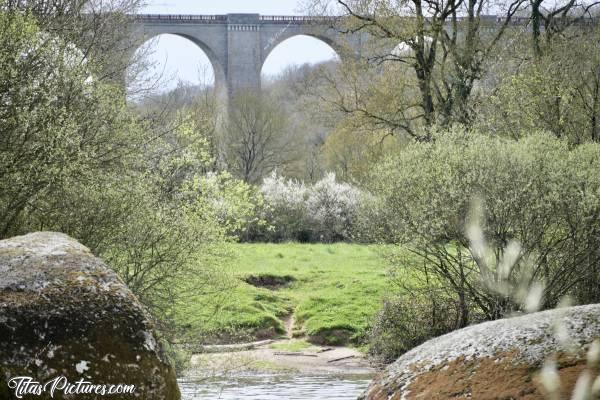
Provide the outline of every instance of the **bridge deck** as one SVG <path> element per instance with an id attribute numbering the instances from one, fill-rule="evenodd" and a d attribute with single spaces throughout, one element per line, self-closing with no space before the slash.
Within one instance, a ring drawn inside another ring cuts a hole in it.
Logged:
<path id="1" fill-rule="evenodd" d="M 254 14 L 236 14 L 214 15 L 172 14 L 138 14 L 133 16 L 136 21 L 149 23 L 216 24 L 274 24 L 297 25 L 306 25 L 311 24 L 330 25 L 345 17 L 335 16 L 274 16 Z M 504 23 L 504 16 L 490 15 L 481 15 L 481 20 L 488 24 L 500 24 Z M 573 19 L 577 25 L 597 25 L 599 17 L 590 17 L 586 16 Z M 511 25 L 526 25 L 530 23 L 530 17 L 513 17 L 510 22 Z M 467 17 L 456 18 L 459 22 L 466 19 Z"/>
<path id="2" fill-rule="evenodd" d="M 139 14 L 134 17 L 137 21 L 143 22 L 172 23 L 221 24 L 227 24 L 230 20 L 229 15 L 203 15 L 181 14 Z M 257 17 L 257 22 L 268 24 L 299 24 L 297 25 L 327 23 L 335 20 L 339 17 L 324 17 L 302 16 L 274 16 L 263 15 Z"/>

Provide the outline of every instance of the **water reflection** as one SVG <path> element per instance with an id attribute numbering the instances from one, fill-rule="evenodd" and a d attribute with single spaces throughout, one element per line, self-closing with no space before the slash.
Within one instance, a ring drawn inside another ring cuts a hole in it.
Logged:
<path id="1" fill-rule="evenodd" d="M 266 374 L 254 374 L 225 379 L 197 380 L 188 377 L 180 380 L 179 384 L 183 400 L 211 400 L 215 399 L 224 400 L 278 400 L 282 399 L 293 400 L 307 400 L 322 399 L 339 400 L 356 399 L 361 392 L 365 390 L 372 377 L 363 375 L 336 376 L 323 375 L 319 376 Z"/>

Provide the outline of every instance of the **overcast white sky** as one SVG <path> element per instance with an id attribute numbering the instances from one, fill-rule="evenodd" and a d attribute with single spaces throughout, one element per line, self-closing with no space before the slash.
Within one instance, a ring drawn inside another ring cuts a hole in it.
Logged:
<path id="1" fill-rule="evenodd" d="M 175 14 L 216 14 L 239 13 L 258 13 L 264 15 L 291 15 L 304 14 L 297 0 L 147 0 L 147 5 L 141 12 L 148 13 Z M 164 76 L 173 77 L 168 86 L 172 87 L 179 80 L 195 83 L 199 81 L 199 71 L 208 71 L 209 81 L 213 79 L 212 74 L 212 68 L 203 51 L 186 39 L 170 35 L 164 35 L 159 37 L 153 57 L 158 72 L 164 70 Z M 333 58 L 335 54 L 329 46 L 313 38 L 302 36 L 297 36 L 284 42 L 270 54 L 263 68 L 263 75 L 276 75 L 290 65 L 308 63 L 315 63 Z"/>

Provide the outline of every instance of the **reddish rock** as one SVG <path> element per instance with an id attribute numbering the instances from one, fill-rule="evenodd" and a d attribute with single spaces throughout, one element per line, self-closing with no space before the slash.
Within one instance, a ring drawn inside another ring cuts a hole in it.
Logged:
<path id="1" fill-rule="evenodd" d="M 465 398 L 480 400 L 546 400 L 539 378 L 540 369 L 548 358 L 554 358 L 560 377 L 562 398 L 568 399 L 578 378 L 586 368 L 586 352 L 592 342 L 600 337 L 600 305 L 589 305 L 548 311 L 475 325 L 431 340 L 406 353 L 376 378 L 360 399 L 365 400 L 441 400 Z M 560 323 L 570 339 L 568 348 L 563 348 L 556 338 L 555 329 Z M 592 370 L 592 379 L 596 377 L 599 371 Z"/>

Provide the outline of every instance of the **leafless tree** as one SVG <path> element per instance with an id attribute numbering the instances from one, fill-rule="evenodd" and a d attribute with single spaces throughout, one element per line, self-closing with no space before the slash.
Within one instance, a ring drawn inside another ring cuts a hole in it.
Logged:
<path id="1" fill-rule="evenodd" d="M 571 26 L 591 18 L 596 10 L 597 6 L 600 5 L 600 1 L 572 0 L 529 0 L 529 8 L 532 31 L 533 46 L 535 55 L 539 58 L 543 53 L 543 45 L 542 40 L 544 40 L 546 45 L 550 44 L 554 36 L 562 34 Z"/>
<path id="2" fill-rule="evenodd" d="M 475 83 L 482 77 L 486 69 L 486 63 L 499 42 L 511 25 L 511 20 L 517 12 L 526 8 L 528 0 L 513 0 L 499 4 L 491 0 L 313 0 L 310 5 L 312 12 L 343 14 L 338 29 L 346 33 L 366 32 L 375 44 L 367 53 L 366 60 L 370 68 L 386 68 L 391 62 L 404 68 L 390 74 L 392 79 L 404 79 L 402 91 L 407 91 L 412 97 L 399 102 L 385 112 L 380 112 L 365 100 L 361 105 L 349 98 L 333 100 L 346 113 L 360 114 L 380 126 L 387 125 L 392 133 L 401 131 L 421 140 L 429 140 L 429 134 L 423 134 L 418 130 L 418 126 L 431 126 L 435 124 L 469 123 L 474 115 L 470 101 Z M 501 11 L 501 16 L 497 19 L 484 18 L 491 6 Z M 355 83 L 349 83 L 350 89 L 361 87 Z M 401 97 L 403 93 L 396 93 L 395 97 Z M 401 76 L 412 74 L 410 79 Z"/>
<path id="3" fill-rule="evenodd" d="M 257 183 L 265 176 L 276 169 L 280 168 L 293 161 L 293 156 L 295 148 L 293 135 L 287 131 L 286 117 L 283 111 L 268 97 L 252 91 L 240 91 L 232 98 L 229 114 L 229 121 L 224 135 L 223 150 L 228 169 L 237 176 L 249 183 Z"/>

